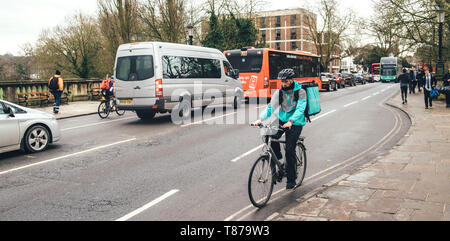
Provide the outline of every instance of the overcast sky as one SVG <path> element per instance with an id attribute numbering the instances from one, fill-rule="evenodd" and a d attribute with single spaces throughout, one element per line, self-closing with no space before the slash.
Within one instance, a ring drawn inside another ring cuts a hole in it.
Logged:
<path id="1" fill-rule="evenodd" d="M 59 24 L 64 23 L 66 17 L 72 15 L 78 11 L 88 14 L 95 14 L 97 11 L 97 0 L 0 0 L 0 38 L 0 54 L 10 53 L 14 55 L 22 55 L 21 46 L 26 43 L 34 44 L 42 30 L 51 28 Z M 372 12 L 372 0 L 337 0 L 341 6 L 342 10 L 349 9 L 353 9 L 359 17 L 364 17 L 371 16 Z M 298 0 L 265 0 L 269 3 L 264 10 L 272 10 L 293 8 L 304 7 L 306 1 Z M 318 2 L 314 0 L 311 2 Z"/>

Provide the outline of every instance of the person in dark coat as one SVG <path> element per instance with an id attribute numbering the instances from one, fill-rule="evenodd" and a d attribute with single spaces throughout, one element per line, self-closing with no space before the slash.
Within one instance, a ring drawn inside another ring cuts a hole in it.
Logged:
<path id="1" fill-rule="evenodd" d="M 411 94 L 415 94 L 415 88 L 417 84 L 417 74 L 415 68 L 412 68 L 409 73 L 410 77 L 410 88 L 409 93 Z"/>
<path id="2" fill-rule="evenodd" d="M 450 86 L 450 68 L 449 66 L 448 72 L 444 75 L 443 80 L 444 86 Z M 446 96 L 446 107 L 449 108 L 450 108 L 450 93 L 447 93 Z"/>
<path id="3" fill-rule="evenodd" d="M 403 74 L 402 74 L 398 77 L 398 81 L 399 79 L 401 89 L 403 105 L 407 103 L 407 98 L 408 88 L 410 85 L 411 80 L 410 79 L 410 75 L 408 74 L 406 69 L 403 69 Z"/>
<path id="4" fill-rule="evenodd" d="M 435 88 L 436 84 L 436 80 L 434 76 L 430 73 L 429 69 L 427 69 L 425 70 L 424 81 L 424 93 L 425 105 L 425 109 L 432 108 L 432 99 L 430 95 L 432 90 Z"/>
<path id="5" fill-rule="evenodd" d="M 421 68 L 417 76 L 418 86 L 418 91 L 420 92 L 422 91 L 422 87 L 424 86 L 423 82 L 424 83 L 423 79 L 424 77 L 424 70 L 422 69 Z"/>

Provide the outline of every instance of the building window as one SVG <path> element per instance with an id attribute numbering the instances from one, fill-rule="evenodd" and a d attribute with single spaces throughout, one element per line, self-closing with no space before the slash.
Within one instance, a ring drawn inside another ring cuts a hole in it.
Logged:
<path id="1" fill-rule="evenodd" d="M 290 17 L 291 21 L 290 25 L 291 23 L 291 26 L 296 26 L 296 24 L 297 16 L 295 15 L 291 15 L 291 19 Z"/>
<path id="2" fill-rule="evenodd" d="M 276 50 L 281 50 L 281 46 L 279 42 L 277 42 L 276 45 Z"/>
<path id="3" fill-rule="evenodd" d="M 297 43 L 295 42 L 291 42 L 291 50 L 295 50 L 294 51 L 298 49 Z"/>
<path id="4" fill-rule="evenodd" d="M 281 16 L 276 16 L 276 25 L 275 23 L 276 27 L 281 27 Z"/>
<path id="5" fill-rule="evenodd" d="M 295 29 L 291 29 L 291 40 L 293 40 L 297 39 L 297 30 Z"/>
<path id="6" fill-rule="evenodd" d="M 260 28 L 266 28 L 265 17 L 261 17 L 260 20 Z"/>
<path id="7" fill-rule="evenodd" d="M 261 38 L 264 40 L 266 40 L 266 30 L 262 30 L 261 33 Z"/>
<path id="8" fill-rule="evenodd" d="M 281 40 L 281 31 L 282 30 L 278 29 L 276 31 L 276 40 Z"/>

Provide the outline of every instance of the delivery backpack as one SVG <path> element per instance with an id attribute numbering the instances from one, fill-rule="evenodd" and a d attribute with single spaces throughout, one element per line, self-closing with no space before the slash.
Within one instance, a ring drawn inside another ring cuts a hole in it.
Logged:
<path id="1" fill-rule="evenodd" d="M 49 87 L 50 90 L 58 90 L 59 88 L 59 78 L 57 77 L 53 77 L 50 82 L 48 87 Z"/>
<path id="2" fill-rule="evenodd" d="M 319 93 L 318 84 L 314 82 L 302 82 L 301 84 L 306 93 L 306 107 L 304 113 L 305 118 L 307 122 L 311 123 L 311 121 L 310 117 L 319 114 L 321 111 L 320 100 Z M 299 90 L 298 90 L 294 92 L 294 100 L 297 102 L 299 98 Z M 283 95 L 279 94 L 279 103 L 282 103 L 282 99 L 281 99 Z"/>

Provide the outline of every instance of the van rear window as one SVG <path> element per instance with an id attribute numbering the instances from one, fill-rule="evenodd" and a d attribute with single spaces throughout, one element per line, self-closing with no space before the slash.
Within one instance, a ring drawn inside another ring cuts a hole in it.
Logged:
<path id="1" fill-rule="evenodd" d="M 119 57 L 117 63 L 116 74 L 116 78 L 123 81 L 140 81 L 148 79 L 154 77 L 154 67 L 153 56 L 149 55 L 144 56 L 133 56 Z"/>

